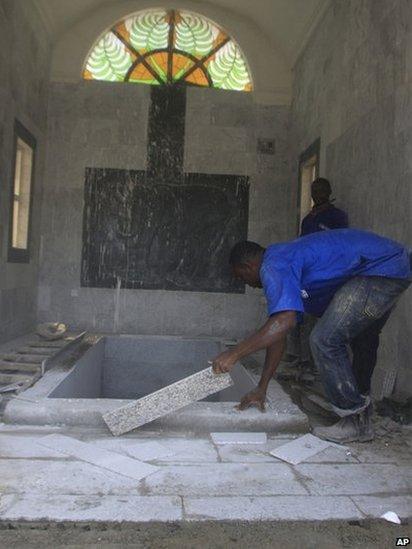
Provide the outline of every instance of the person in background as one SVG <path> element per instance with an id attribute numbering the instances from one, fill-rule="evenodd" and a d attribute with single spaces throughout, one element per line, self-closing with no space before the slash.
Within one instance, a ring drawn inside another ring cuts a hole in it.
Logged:
<path id="1" fill-rule="evenodd" d="M 316 178 L 311 185 L 311 196 L 314 204 L 310 212 L 303 219 L 301 225 L 300 236 L 304 236 L 316 232 L 326 230 L 348 228 L 348 216 L 346 212 L 334 206 L 330 197 L 332 192 L 330 182 L 324 178 Z"/>
<path id="2" fill-rule="evenodd" d="M 335 229 L 348 228 L 348 216 L 346 212 L 334 206 L 331 198 L 332 190 L 329 180 L 319 177 L 312 182 L 311 187 L 311 196 L 314 204 L 310 212 L 306 215 L 302 221 L 300 229 L 300 236 L 305 236 L 309 234 L 321 231 Z M 310 315 L 304 314 L 301 323 L 297 324 L 294 330 L 291 331 L 288 337 L 288 349 L 283 361 L 291 365 L 297 365 L 299 371 L 299 375 L 313 370 L 313 361 L 311 355 L 309 341 L 310 334 L 316 323 L 316 319 Z M 279 379 L 283 378 L 294 377 L 289 365 L 286 369 L 280 369 L 278 375 Z"/>

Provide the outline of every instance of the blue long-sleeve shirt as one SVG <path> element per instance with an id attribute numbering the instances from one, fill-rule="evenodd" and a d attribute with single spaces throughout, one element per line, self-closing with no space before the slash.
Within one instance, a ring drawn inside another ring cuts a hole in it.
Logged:
<path id="1" fill-rule="evenodd" d="M 321 316 L 329 304 L 336 291 L 351 278 L 357 276 L 374 276 L 407 279 L 411 278 L 409 251 L 399 243 L 369 232 L 349 229 L 324 231 L 302 237 L 290 242 L 271 245 L 265 251 L 260 272 L 260 276 L 267 302 L 269 315 L 287 310 L 293 310 L 299 313 L 305 312 L 317 316 Z"/>

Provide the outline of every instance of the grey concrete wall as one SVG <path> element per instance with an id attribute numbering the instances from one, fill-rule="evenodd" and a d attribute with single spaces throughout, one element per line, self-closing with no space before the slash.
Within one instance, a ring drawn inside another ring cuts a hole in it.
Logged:
<path id="1" fill-rule="evenodd" d="M 146 135 L 150 88 L 143 85 L 90 82 L 76 84 L 52 83 L 50 93 L 48 127 L 48 147 L 44 197 L 42 207 L 42 244 L 38 312 L 41 321 L 61 320 L 76 328 L 122 333 L 204 335 L 237 337 L 252 331 L 264 319 L 264 306 L 260 292 L 248 291 L 245 295 L 187 292 L 136 290 L 121 290 L 117 303 L 115 290 L 80 288 L 80 273 L 84 172 L 85 167 L 103 167 L 133 169 L 146 169 Z M 289 187 L 288 136 L 289 112 L 287 107 L 256 106 L 251 94 L 189 88 L 187 104 L 185 158 L 185 171 L 192 172 L 245 174 L 251 177 L 249 237 L 265 244 L 285 238 Z M 258 137 L 276 139 L 276 154 L 272 156 L 258 155 L 256 142 Z M 119 320 L 116 325 L 116 306 Z"/>
<path id="2" fill-rule="evenodd" d="M 412 245 L 411 152 L 412 119 L 411 104 L 412 47 L 410 27 L 412 3 L 407 0 L 332 0 L 329 10 L 314 32 L 306 48 L 295 66 L 292 109 L 292 148 L 295 190 L 291 205 L 296 204 L 297 177 L 296 172 L 298 155 L 317 138 L 321 137 L 321 174 L 331 180 L 338 205 L 348 210 L 351 226 L 367 229 Z M 411 346 L 412 326 L 412 293 L 410 289 L 400 303 L 384 331 L 375 380 L 375 390 L 379 391 L 386 372 L 397 368 L 396 395 L 400 397 L 412 394 Z"/>
<path id="3" fill-rule="evenodd" d="M 51 50 L 46 31 L 30 3 L 20 0 L 0 0 L 0 203 L 0 341 L 4 341 L 31 330 L 35 324 L 36 310 L 40 209 L 41 192 L 44 161 L 48 78 Z M 32 208 L 31 259 L 29 264 L 7 263 L 7 251 L 9 234 L 10 198 L 11 189 L 14 119 L 17 117 L 37 139 L 37 146 L 33 209 Z"/>

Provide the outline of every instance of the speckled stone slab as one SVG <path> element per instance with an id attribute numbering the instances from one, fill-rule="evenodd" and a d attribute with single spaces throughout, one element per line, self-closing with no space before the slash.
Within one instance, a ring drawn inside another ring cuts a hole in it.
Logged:
<path id="1" fill-rule="evenodd" d="M 117 436 L 130 431 L 147 423 L 199 400 L 233 385 L 232 377 L 228 374 L 215 374 L 210 367 L 172 384 L 125 406 L 104 414 L 103 418 L 113 435 Z"/>

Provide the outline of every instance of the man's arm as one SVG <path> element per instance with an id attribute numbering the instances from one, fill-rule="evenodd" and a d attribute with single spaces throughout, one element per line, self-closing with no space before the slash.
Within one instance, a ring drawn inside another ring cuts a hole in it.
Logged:
<path id="1" fill-rule="evenodd" d="M 265 408 L 265 403 L 267 388 L 270 381 L 282 357 L 286 344 L 286 336 L 281 341 L 273 343 L 270 347 L 267 348 L 266 353 L 265 362 L 261 378 L 256 389 L 253 390 L 248 393 L 242 398 L 238 407 L 239 410 L 243 410 L 253 405 L 255 405 L 263 412 Z"/>
<path id="2" fill-rule="evenodd" d="M 246 339 L 240 342 L 233 348 L 221 354 L 213 360 L 213 368 L 216 373 L 222 373 L 230 371 L 238 360 L 260 349 L 267 348 L 276 347 L 277 351 L 274 349 L 267 353 L 267 360 L 269 355 L 274 359 L 276 352 L 280 353 L 278 363 L 282 355 L 286 334 L 296 325 L 296 311 L 282 311 L 271 316 L 267 321 L 257 332 Z M 269 376 L 267 383 L 271 379 Z M 266 363 L 264 373 L 266 369 Z"/>

